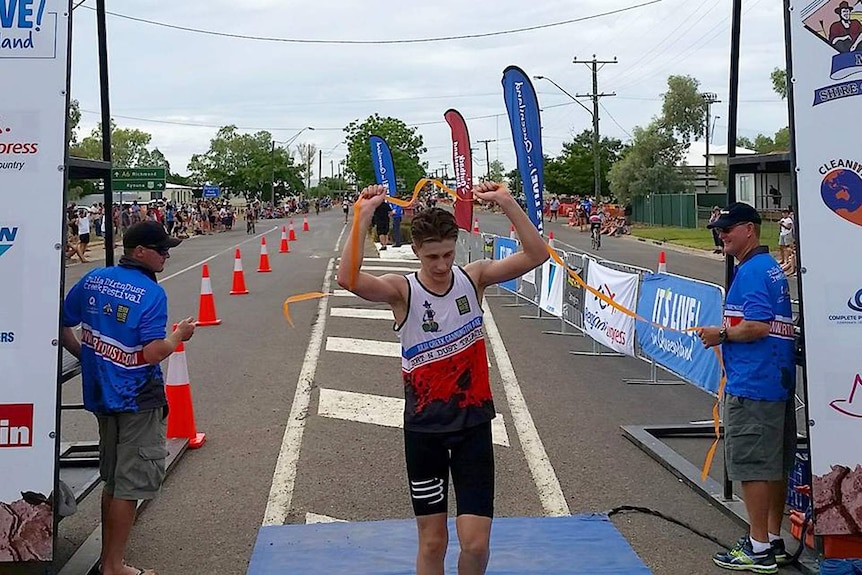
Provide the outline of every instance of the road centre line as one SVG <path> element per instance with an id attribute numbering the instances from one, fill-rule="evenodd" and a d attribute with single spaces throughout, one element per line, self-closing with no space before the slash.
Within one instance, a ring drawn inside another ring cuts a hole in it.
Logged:
<path id="1" fill-rule="evenodd" d="M 318 404 L 318 415 L 330 418 L 395 428 L 403 428 L 405 400 L 401 398 L 321 388 Z M 507 447 L 511 446 L 509 440 L 502 414 L 497 413 L 496 418 L 492 420 L 492 437 L 495 444 Z"/>
<path id="2" fill-rule="evenodd" d="M 557 477 L 538 433 L 522 392 L 508 353 L 487 301 L 483 300 L 485 330 L 493 351 L 506 395 L 515 428 L 529 468 L 534 480 L 543 509 L 548 516 L 567 516 L 571 513 Z"/>
<path id="3" fill-rule="evenodd" d="M 197 268 L 223 254 L 232 252 L 241 245 L 257 240 L 261 237 L 278 229 L 277 226 L 269 230 L 223 250 L 184 269 L 161 279 L 157 282 L 160 284 L 189 271 Z"/>
<path id="4" fill-rule="evenodd" d="M 374 340 L 351 338 L 335 337 L 329 336 L 326 341 L 326 351 L 349 353 L 385 357 L 390 357 L 401 358 L 402 354 L 401 350 L 401 346 L 399 342 L 387 342 Z"/>
<path id="5" fill-rule="evenodd" d="M 283 525 L 290 510 L 295 484 L 300 451 L 317 365 L 319 359 L 325 329 L 327 298 L 320 298 L 318 306 L 318 314 L 312 329 L 310 339 L 299 376 L 294 397 L 274 472 L 269 496 L 263 520 L 263 525 Z M 334 259 L 330 259 L 326 271 L 322 289 L 323 293 L 329 293 L 334 269 Z"/>
<path id="6" fill-rule="evenodd" d="M 377 319 L 394 321 L 394 316 L 391 310 L 387 309 L 350 308 L 348 307 L 330 307 L 330 317 L 337 317 L 361 319 Z"/>

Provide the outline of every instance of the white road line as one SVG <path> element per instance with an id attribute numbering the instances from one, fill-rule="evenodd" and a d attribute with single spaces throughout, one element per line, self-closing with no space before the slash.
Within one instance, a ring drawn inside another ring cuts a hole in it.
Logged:
<path id="1" fill-rule="evenodd" d="M 293 401 L 274 472 L 269 496 L 263 520 L 263 525 L 283 525 L 291 506 L 296 477 L 301 444 L 317 365 L 320 355 L 326 320 L 327 298 L 321 298 L 318 307 L 318 314 L 312 329 L 310 339 L 299 376 Z M 330 291 L 334 268 L 334 259 L 330 259 L 328 264 L 321 291 L 326 294 Z"/>
<path id="2" fill-rule="evenodd" d="M 521 390 L 509 356 L 486 299 L 483 303 L 485 328 L 497 363 L 517 434 L 538 491 L 539 497 L 546 515 L 551 516 L 567 516 L 571 513 L 557 477 L 539 435 Z"/>
<path id="3" fill-rule="evenodd" d="M 334 523 L 339 522 L 348 522 L 345 520 L 339 519 L 325 515 L 318 514 L 312 513 L 306 513 L 306 524 Z"/>
<path id="4" fill-rule="evenodd" d="M 341 289 L 335 289 L 332 293 L 333 298 L 334 297 L 358 297 L 353 293 L 347 290 Z"/>
<path id="5" fill-rule="evenodd" d="M 325 417 L 402 429 L 405 403 L 404 399 L 400 398 L 321 388 L 318 406 L 318 415 Z M 494 443 L 506 447 L 510 446 L 503 416 L 498 413 L 496 418 L 492 422 L 492 438 Z"/>
<path id="6" fill-rule="evenodd" d="M 342 307 L 332 307 L 329 314 L 333 317 L 337 317 L 363 319 L 377 319 L 394 321 L 394 316 L 391 310 L 387 309 L 346 308 Z"/>
<path id="7" fill-rule="evenodd" d="M 413 264 L 418 265 L 420 264 L 419 260 L 414 258 L 414 259 L 386 258 L 372 257 L 363 257 L 363 263 L 373 262 L 393 264 L 397 263 L 407 265 Z M 340 261 L 341 257 L 337 259 Z"/>
<path id="8" fill-rule="evenodd" d="M 399 342 L 388 342 L 373 340 L 350 338 L 335 337 L 329 336 L 326 341 L 326 351 L 349 353 L 376 356 L 401 358 L 401 346 Z"/>
<path id="9" fill-rule="evenodd" d="M 219 252 L 188 267 L 180 271 L 158 280 L 159 284 L 163 283 L 182 274 L 197 268 L 223 254 L 228 253 L 234 253 L 236 248 L 247 243 L 257 240 L 261 237 L 278 229 L 277 226 L 269 230 L 246 240 Z"/>

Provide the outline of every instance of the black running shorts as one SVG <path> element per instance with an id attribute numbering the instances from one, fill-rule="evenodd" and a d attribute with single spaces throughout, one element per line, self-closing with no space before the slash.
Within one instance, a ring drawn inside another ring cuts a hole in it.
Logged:
<path id="1" fill-rule="evenodd" d="M 405 450 L 408 480 L 413 508 L 416 516 L 422 516 L 448 512 L 448 487 L 450 469 L 456 498 L 457 515 L 467 514 L 493 518 L 494 504 L 494 461 L 491 428 L 491 421 L 462 431 L 445 433 L 427 433 L 405 430 Z"/>

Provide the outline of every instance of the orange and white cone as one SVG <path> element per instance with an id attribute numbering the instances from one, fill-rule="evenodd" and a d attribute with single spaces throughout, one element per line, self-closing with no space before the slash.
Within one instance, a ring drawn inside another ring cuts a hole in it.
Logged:
<path id="1" fill-rule="evenodd" d="M 305 215 L 304 218 L 302 231 L 305 232 L 310 231 L 308 219 L 308 215 Z"/>
<path id="2" fill-rule="evenodd" d="M 165 382 L 165 388 L 169 409 L 167 424 L 167 439 L 188 439 L 188 447 L 194 449 L 201 447 L 206 442 L 206 434 L 197 432 L 196 427 L 188 371 L 188 366 L 184 347 L 184 343 L 180 343 L 175 352 L 169 357 Z M 174 324 L 174 330 L 178 327 Z"/>
<path id="3" fill-rule="evenodd" d="M 282 231 L 281 236 L 279 253 L 289 253 L 290 250 L 288 241 L 286 227 L 282 225 Z"/>
<path id="4" fill-rule="evenodd" d="M 270 267 L 267 249 L 265 235 L 261 239 L 261 244 L 259 266 L 257 272 L 262 273 L 267 273 L 273 271 Z"/>
<path id="5" fill-rule="evenodd" d="M 555 240 L 553 231 L 549 231 L 549 237 L 548 241 L 549 247 L 554 248 L 555 246 Z"/>
<path id="6" fill-rule="evenodd" d="M 196 322 L 196 326 L 213 326 L 220 325 L 222 320 L 217 318 L 215 303 L 208 265 L 204 263 L 202 272 L 201 289 L 198 318 Z"/>
<path id="7" fill-rule="evenodd" d="M 478 218 L 474 218 L 473 233 L 480 233 Z"/>
<path id="8" fill-rule="evenodd" d="M 297 239 L 295 232 L 293 221 L 293 219 L 291 219 L 289 225 L 289 241 L 296 241 Z"/>
<path id="9" fill-rule="evenodd" d="M 664 251 L 661 251 L 659 255 L 658 267 L 657 268 L 657 273 L 667 273 L 666 255 Z"/>
<path id="10" fill-rule="evenodd" d="M 245 295 L 249 293 L 248 289 L 246 287 L 244 276 L 240 249 L 238 247 L 235 253 L 235 260 L 233 278 L 233 286 L 230 295 Z"/>
<path id="11" fill-rule="evenodd" d="M 517 234 L 515 228 L 513 224 L 510 224 L 509 238 L 512 239 L 517 239 Z"/>

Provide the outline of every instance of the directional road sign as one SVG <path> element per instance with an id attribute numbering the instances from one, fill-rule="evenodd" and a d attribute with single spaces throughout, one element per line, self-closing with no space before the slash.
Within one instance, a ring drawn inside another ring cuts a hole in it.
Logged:
<path id="1" fill-rule="evenodd" d="M 151 168 L 116 168 L 112 170 L 112 187 L 113 191 L 165 191 L 166 173 L 165 168 L 153 167 Z"/>
<path id="2" fill-rule="evenodd" d="M 203 185 L 203 198 L 215 198 L 219 197 L 220 193 L 220 188 L 215 185 Z"/>

